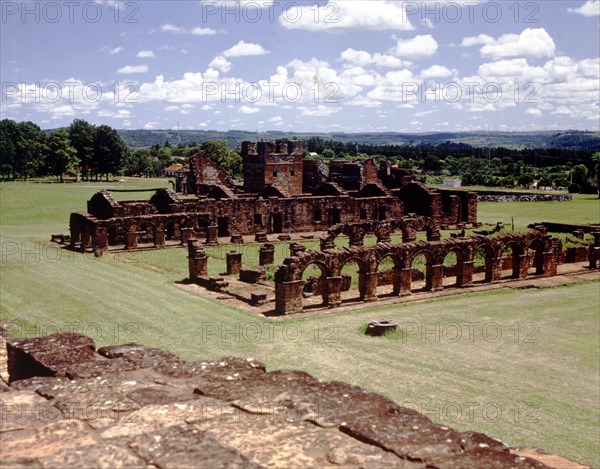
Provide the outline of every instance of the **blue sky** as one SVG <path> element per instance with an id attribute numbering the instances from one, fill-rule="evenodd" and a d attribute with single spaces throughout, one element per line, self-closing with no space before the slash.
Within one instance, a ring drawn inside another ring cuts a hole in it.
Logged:
<path id="1" fill-rule="evenodd" d="M 409 132 L 491 130 L 525 131 L 563 129 L 600 130 L 600 2 L 596 0 L 544 1 L 451 1 L 327 0 L 290 2 L 285 0 L 197 1 L 1 1 L 1 118 L 33 121 L 45 129 L 66 126 L 76 117 L 117 128 L 182 129 L 377 132 Z"/>

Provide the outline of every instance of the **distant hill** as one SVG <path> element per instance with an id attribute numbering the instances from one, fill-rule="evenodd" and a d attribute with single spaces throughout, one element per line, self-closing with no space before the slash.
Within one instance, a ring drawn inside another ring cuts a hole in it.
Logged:
<path id="1" fill-rule="evenodd" d="M 503 147 L 515 149 L 538 148 L 563 148 L 577 150 L 600 151 L 600 132 L 576 131 L 509 132 L 454 132 L 411 134 L 401 133 L 295 133 L 274 131 L 262 132 L 254 132 L 233 130 L 225 132 L 208 130 L 181 130 L 178 134 L 177 130 L 118 130 L 121 136 L 131 147 L 146 147 L 158 144 L 163 145 L 167 140 L 174 145 L 180 141 L 185 145 L 211 140 L 225 140 L 230 148 L 239 148 L 242 142 L 247 140 L 251 141 L 272 140 L 288 138 L 293 139 L 307 139 L 313 137 L 344 142 L 375 145 L 393 145 L 442 144 L 447 142 L 468 144 L 477 147 Z"/>

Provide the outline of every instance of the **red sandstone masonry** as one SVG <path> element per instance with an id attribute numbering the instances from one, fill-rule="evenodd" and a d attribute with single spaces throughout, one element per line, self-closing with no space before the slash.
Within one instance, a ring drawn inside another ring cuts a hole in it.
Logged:
<path id="1" fill-rule="evenodd" d="M 265 366 L 251 359 L 227 358 L 214 361 L 186 362 L 167 352 L 135 344 L 105 347 L 85 361 L 69 347 L 74 341 L 88 344 L 92 339 L 68 334 L 55 334 L 49 337 L 17 341 L 6 335 L 6 340 L 35 362 L 40 356 L 38 349 L 44 349 L 44 363 L 66 363 L 67 375 L 87 370 L 75 380 L 55 375 L 16 380 L 0 396 L 2 408 L 10 409 L 0 423 L 2 434 L 1 467 L 147 467 L 177 468 L 182 467 L 315 467 L 458 468 L 486 467 L 539 468 L 548 467 L 533 459 L 513 455 L 504 444 L 480 433 L 460 432 L 434 424 L 426 417 L 411 409 L 401 407 L 384 397 L 344 383 L 320 381 L 303 372 L 289 371 L 266 372 Z M 102 363 L 119 363 L 108 367 Z M 72 358 L 78 363 L 67 365 Z"/>

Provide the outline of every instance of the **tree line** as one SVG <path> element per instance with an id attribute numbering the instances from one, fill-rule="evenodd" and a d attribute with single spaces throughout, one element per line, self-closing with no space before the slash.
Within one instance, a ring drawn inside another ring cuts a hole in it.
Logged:
<path id="1" fill-rule="evenodd" d="M 47 133 L 34 123 L 29 121 L 19 122 L 4 118 L 0 123 L 0 172 L 4 177 L 25 179 L 35 177 L 54 175 L 62 182 L 65 174 L 73 175 L 80 173 L 83 179 L 87 180 L 99 177 L 119 174 L 131 151 L 114 128 L 105 125 L 95 126 L 82 119 L 75 119 L 69 127 L 57 129 Z"/>
<path id="2" fill-rule="evenodd" d="M 207 140 L 201 143 L 171 144 L 168 139 L 164 143 L 141 148 L 130 148 L 115 129 L 105 125 L 95 126 L 82 119 L 75 119 L 68 127 L 45 132 L 32 122 L 18 122 L 5 118 L 0 123 L 0 173 L 6 178 L 28 178 L 54 175 L 62 182 L 64 174 L 77 175 L 86 180 L 119 175 L 142 176 L 159 176 L 164 168 L 175 162 L 187 164 L 189 157 L 201 149 L 205 151 L 237 180 L 242 178 L 242 160 L 239 147 L 230 150 L 225 140 Z M 493 187 L 529 186 L 535 181 L 542 187 L 569 187 L 570 191 L 592 193 L 600 190 L 600 151 L 560 148 L 539 148 L 517 149 L 501 147 L 488 148 L 447 141 L 436 144 L 397 145 L 348 142 L 312 137 L 305 140 L 305 156 L 310 158 L 361 160 L 366 158 L 383 159 L 402 167 L 419 170 L 422 178 L 426 175 L 436 178 L 453 177 L 462 179 L 463 185 L 479 185 Z"/>
<path id="3" fill-rule="evenodd" d="M 435 145 L 429 144 L 407 145 L 376 145 L 311 138 L 305 142 L 306 150 L 317 157 L 326 160 L 331 158 L 357 160 L 366 158 L 383 159 L 401 167 L 418 170 L 422 175 L 437 176 L 439 183 L 445 177 L 461 178 L 463 185 L 471 186 L 475 185 L 511 188 L 517 186 L 527 187 L 536 182 L 538 187 L 568 188 L 572 192 L 594 193 L 600 190 L 600 148 L 589 150 L 558 148 L 541 148 L 515 149 L 503 147 L 476 147 L 463 143 L 445 142 Z"/>
<path id="4" fill-rule="evenodd" d="M 172 145 L 167 139 L 162 146 L 157 144 L 148 147 L 131 149 L 116 130 L 106 125 L 96 126 L 82 119 L 76 119 L 67 127 L 45 132 L 37 125 L 31 121 L 18 122 L 8 119 L 0 120 L 0 175 L 8 179 L 54 176 L 63 183 L 64 175 L 80 176 L 82 180 L 98 179 L 104 177 L 125 175 L 132 176 L 160 176 L 163 169 L 176 162 L 186 165 L 188 158 L 201 149 L 208 152 L 215 161 L 235 178 L 240 178 L 242 173 L 242 162 L 239 149 L 229 150 L 225 141 L 219 140 L 208 140 L 200 144 L 193 142 L 187 145 L 180 144 Z"/>

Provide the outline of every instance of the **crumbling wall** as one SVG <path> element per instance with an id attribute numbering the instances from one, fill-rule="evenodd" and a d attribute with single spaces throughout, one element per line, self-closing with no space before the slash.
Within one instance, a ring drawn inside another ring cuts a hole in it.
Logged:
<path id="1" fill-rule="evenodd" d="M 266 371 L 265 365 L 251 358 L 224 358 L 213 361 L 186 362 L 170 352 L 137 344 L 131 344 L 103 347 L 96 352 L 92 339 L 81 335 L 61 333 L 42 338 L 17 340 L 0 328 L 0 346 L 6 342 L 34 362 L 49 368 L 53 373 L 12 380 L 11 386 L 0 383 L 2 448 L 0 459 L 1 467 L 109 467 L 113 468 L 150 467 L 232 467 L 247 468 L 272 467 L 331 467 L 350 468 L 369 467 L 404 468 L 438 467 L 442 468 L 503 467 L 535 469 L 547 467 L 535 460 L 513 454 L 506 445 L 481 433 L 461 432 L 436 424 L 415 410 L 400 406 L 389 399 L 346 383 L 321 381 L 304 372 L 286 370 Z M 70 347 L 74 343 L 86 343 L 88 352 L 84 357 Z M 9 367 L 24 376 L 17 363 L 9 355 Z"/>
<path id="2" fill-rule="evenodd" d="M 202 195 L 206 195 L 212 186 L 221 185 L 228 187 L 233 187 L 234 183 L 230 175 L 213 161 L 209 154 L 204 151 L 200 151 L 190 157 L 189 166 L 190 170 L 187 176 L 187 192 L 191 194 Z"/>

